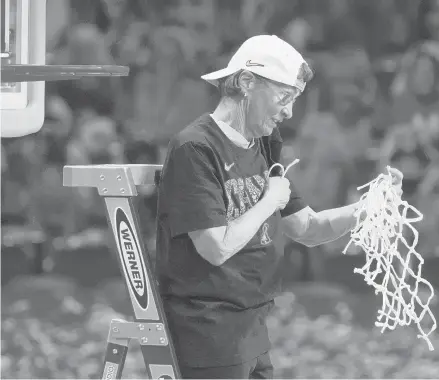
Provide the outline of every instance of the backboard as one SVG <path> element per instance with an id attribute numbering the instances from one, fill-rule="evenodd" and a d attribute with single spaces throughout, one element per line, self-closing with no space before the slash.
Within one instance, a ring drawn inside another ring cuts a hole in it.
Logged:
<path id="1" fill-rule="evenodd" d="M 2 66 L 10 64 L 21 64 L 44 65 L 46 49 L 46 0 L 1 0 L 1 62 Z M 40 130 L 44 120 L 44 103 L 45 81 L 36 81 L 34 82 L 21 82 L 1 83 L 0 103 L 1 115 L 1 137 L 17 137 L 31 134 Z"/>
<path id="2" fill-rule="evenodd" d="M 98 77 L 127 76 L 130 68 L 125 66 L 105 65 L 45 65 L 46 49 L 46 0 L 1 0 L 1 81 L 0 102 L 1 124 L 1 137 L 17 137 L 29 135 L 39 131 L 43 127 L 44 117 L 45 81 L 73 80 L 91 76 Z"/>

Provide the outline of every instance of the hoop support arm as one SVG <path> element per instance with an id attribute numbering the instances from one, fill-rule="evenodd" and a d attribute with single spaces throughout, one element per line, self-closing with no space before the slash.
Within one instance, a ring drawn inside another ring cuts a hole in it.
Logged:
<path id="1" fill-rule="evenodd" d="M 129 75 L 129 67 L 125 66 L 105 65 L 52 65 L 4 64 L 1 69 L 1 83 L 10 83 L 27 82 L 73 80 L 80 79 L 84 77 L 123 77 Z"/>

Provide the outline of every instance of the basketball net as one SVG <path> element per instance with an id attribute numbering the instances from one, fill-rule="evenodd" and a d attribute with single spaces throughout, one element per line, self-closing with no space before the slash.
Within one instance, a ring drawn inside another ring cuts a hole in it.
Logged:
<path id="1" fill-rule="evenodd" d="M 421 333 L 416 337 L 424 339 L 427 343 L 430 351 L 435 350 L 428 337 L 436 328 L 436 320 L 429 307 L 431 301 L 434 295 L 434 290 L 431 284 L 420 276 L 424 259 L 415 249 L 418 242 L 419 233 L 411 224 L 421 221 L 423 216 L 417 209 L 401 199 L 401 191 L 392 184 L 392 177 L 390 173 L 380 174 L 375 180 L 357 188 L 360 190 L 369 187 L 368 191 L 361 196 L 360 203 L 361 207 L 354 213 L 357 220 L 356 225 L 351 232 L 350 241 L 342 252 L 346 254 L 351 243 L 362 248 L 366 255 L 366 264 L 361 268 L 355 268 L 353 273 L 358 273 L 363 275 L 367 284 L 375 287 L 375 294 L 382 294 L 382 308 L 378 312 L 378 317 L 375 325 L 382 328 L 382 333 L 387 329 L 394 330 L 397 325 L 406 326 L 414 322 Z M 427 313 L 431 317 L 433 325 L 426 334 L 421 325 L 421 321 Z M 424 293 L 420 286 L 427 289 L 428 297 L 426 301 L 420 298 Z M 413 235 L 411 244 L 407 241 L 406 236 L 410 229 Z M 407 254 L 401 255 L 398 248 L 407 249 Z M 414 261 L 418 264 L 416 268 L 412 269 Z M 409 211 L 415 216 L 408 216 Z"/>

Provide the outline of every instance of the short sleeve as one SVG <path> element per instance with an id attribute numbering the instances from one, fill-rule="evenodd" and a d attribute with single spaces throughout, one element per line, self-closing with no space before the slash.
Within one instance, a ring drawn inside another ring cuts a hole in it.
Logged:
<path id="1" fill-rule="evenodd" d="M 289 179 L 290 183 L 290 188 L 291 192 L 289 201 L 285 208 L 284 209 L 280 211 L 280 213 L 282 217 L 286 217 L 300 211 L 306 207 L 307 207 L 307 204 L 299 194 L 292 181 L 289 177 L 289 173 L 285 176 Z"/>
<path id="2" fill-rule="evenodd" d="M 175 147 L 171 147 L 162 173 L 159 195 L 161 204 L 165 205 L 167 222 L 170 228 L 170 232 L 172 237 L 193 231 L 227 225 L 226 210 L 221 182 L 218 178 L 214 164 L 215 158 L 213 151 L 207 146 L 200 143 L 187 142 L 182 145 Z"/>
<path id="3" fill-rule="evenodd" d="M 290 188 L 291 192 L 289 201 L 287 205 L 284 209 L 280 211 L 282 217 L 286 217 L 295 213 L 303 209 L 308 206 L 308 205 L 302 197 L 297 189 L 294 184 L 294 167 L 289 170 L 285 176 L 290 182 Z M 282 164 L 286 167 L 290 163 L 285 161 L 282 156 Z"/>
<path id="4" fill-rule="evenodd" d="M 280 163 L 286 167 L 288 165 L 283 158 L 282 151 L 283 141 L 278 128 L 276 128 L 270 136 L 266 136 L 262 138 L 262 144 L 264 155 L 266 159 L 268 167 L 270 167 L 276 163 Z M 289 179 L 291 192 L 290 199 L 286 207 L 280 212 L 282 217 L 285 217 L 295 213 L 307 207 L 307 205 L 302 198 L 293 183 L 293 177 L 292 172 L 295 170 L 293 169 L 287 172 L 286 177 Z M 279 176 L 281 171 L 276 166 L 272 172 L 272 175 Z"/>

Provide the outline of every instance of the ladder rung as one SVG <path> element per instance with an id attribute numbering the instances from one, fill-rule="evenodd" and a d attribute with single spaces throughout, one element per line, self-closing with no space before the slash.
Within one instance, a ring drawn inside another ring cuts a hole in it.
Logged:
<path id="1" fill-rule="evenodd" d="M 136 186 L 147 185 L 154 185 L 158 182 L 157 178 L 162 168 L 162 165 L 154 165 L 135 164 L 131 165 L 110 165 L 72 166 L 64 166 L 63 171 L 63 185 L 69 187 L 93 187 L 97 188 L 100 195 L 122 197 L 137 195 Z"/>
<path id="2" fill-rule="evenodd" d="M 99 187 L 101 173 L 117 173 L 124 169 L 128 169 L 131 173 L 133 180 L 135 186 L 146 185 L 155 185 L 156 171 L 161 171 L 163 165 L 137 164 L 133 164 L 129 165 L 79 165 L 68 165 L 63 167 L 63 185 L 70 187 Z"/>

